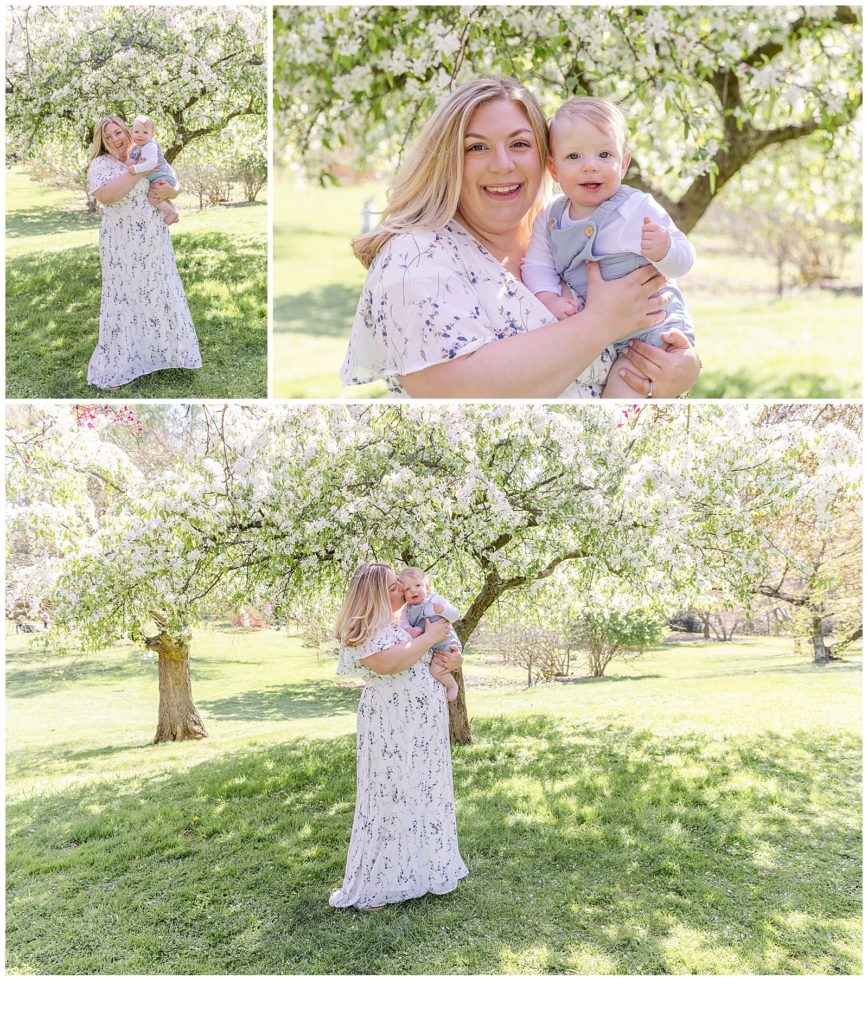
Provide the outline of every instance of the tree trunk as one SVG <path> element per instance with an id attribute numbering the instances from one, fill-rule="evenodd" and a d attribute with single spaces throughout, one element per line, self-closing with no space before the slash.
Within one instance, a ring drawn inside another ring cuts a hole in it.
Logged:
<path id="1" fill-rule="evenodd" d="M 454 702 L 449 703 L 449 721 L 450 741 L 454 744 L 470 744 L 472 740 L 469 720 L 467 712 L 463 674 L 459 669 L 452 673 L 458 685 L 458 696 Z"/>
<path id="2" fill-rule="evenodd" d="M 147 647 L 158 652 L 159 692 L 159 708 L 157 729 L 153 742 L 181 741 L 204 738 L 208 735 L 193 701 L 191 688 L 189 668 L 189 639 L 168 636 L 164 631 L 154 637 L 145 638 Z"/>

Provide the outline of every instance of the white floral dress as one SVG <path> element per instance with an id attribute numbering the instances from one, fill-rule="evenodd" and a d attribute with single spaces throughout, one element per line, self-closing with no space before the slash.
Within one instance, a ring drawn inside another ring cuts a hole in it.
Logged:
<path id="1" fill-rule="evenodd" d="M 89 363 L 87 382 L 101 388 L 117 387 L 145 374 L 169 368 L 197 369 L 202 365 L 196 336 L 183 286 L 178 273 L 168 227 L 163 223 L 163 216 L 147 199 L 149 183 L 143 178 L 120 200 L 105 206 L 101 219 L 99 241 L 102 276 L 99 341 Z M 92 160 L 88 172 L 88 190 L 91 194 L 127 171 L 126 166 L 114 157 L 103 155 Z"/>
<path id="2" fill-rule="evenodd" d="M 408 900 L 429 893 L 442 894 L 452 891 L 468 872 L 458 850 L 445 687 L 431 676 L 425 659 L 402 673 L 380 676 L 358 663 L 364 658 L 408 640 L 407 633 L 392 622 L 358 647 L 341 646 L 337 674 L 368 679 L 361 696 L 357 719 L 357 792 L 355 813 L 343 886 L 328 900 L 333 907 L 371 907 Z"/>
<path id="3" fill-rule="evenodd" d="M 534 330 L 555 321 L 554 317 L 521 281 L 503 268 L 479 242 L 454 220 L 440 230 L 411 232 L 396 236 L 384 245 L 371 266 L 361 294 L 346 356 L 340 374 L 342 383 L 349 385 L 384 379 L 392 394 L 408 397 L 396 378 L 470 353 L 498 339 Z M 577 379 L 559 398 L 598 398 L 602 393 L 602 384 L 615 358 L 614 348 L 609 347 L 588 368 L 577 367 Z"/>

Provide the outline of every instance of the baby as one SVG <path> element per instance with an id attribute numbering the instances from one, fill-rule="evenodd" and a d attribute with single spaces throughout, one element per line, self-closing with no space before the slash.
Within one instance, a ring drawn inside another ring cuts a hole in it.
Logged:
<path id="1" fill-rule="evenodd" d="M 399 624 L 414 638 L 425 632 L 425 619 L 436 621 L 444 618 L 454 622 L 461 617 L 460 612 L 439 595 L 431 591 L 430 581 L 426 573 L 416 568 L 407 568 L 402 571 L 398 577 L 404 588 L 404 596 L 405 604 L 402 610 Z M 438 677 L 446 688 L 446 696 L 449 701 L 454 701 L 458 694 L 458 685 L 451 673 L 447 672 Z M 454 630 L 450 630 L 447 639 L 433 646 L 432 651 L 447 650 L 454 646 L 461 650 L 461 644 Z"/>
<path id="2" fill-rule="evenodd" d="M 130 151 L 127 165 L 129 173 L 134 175 L 143 174 L 151 181 L 162 180 L 169 182 L 172 186 L 177 186 L 177 178 L 163 155 L 160 145 L 154 138 L 154 123 L 150 118 L 141 116 L 134 120 L 131 132 L 134 145 Z M 169 226 L 180 219 L 176 208 L 170 200 L 160 200 L 152 203 L 165 214 L 164 221 Z"/>
<path id="3" fill-rule="evenodd" d="M 696 251 L 662 207 L 652 197 L 620 183 L 632 158 L 626 148 L 626 122 L 620 110 L 610 102 L 583 96 L 566 102 L 556 113 L 549 127 L 549 169 L 563 191 L 534 221 L 531 240 L 522 265 L 522 280 L 559 320 L 578 312 L 587 298 L 587 260 L 598 260 L 603 279 L 619 278 L 649 263 L 667 278 L 680 277 L 692 268 Z M 671 294 L 664 322 L 614 342 L 619 356 L 606 377 L 605 363 L 599 358 L 578 378 L 581 384 L 605 384 L 604 397 L 636 397 L 617 372 L 630 364 L 620 354 L 632 336 L 657 347 L 664 345 L 661 335 L 677 327 L 695 344 L 695 330 L 679 288 L 668 282 L 664 292 Z M 581 299 L 581 305 L 561 295 L 564 280 Z"/>

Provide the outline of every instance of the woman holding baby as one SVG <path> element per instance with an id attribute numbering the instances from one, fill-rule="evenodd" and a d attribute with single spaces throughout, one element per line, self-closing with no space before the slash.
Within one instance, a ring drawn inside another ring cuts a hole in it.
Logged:
<path id="1" fill-rule="evenodd" d="M 603 386 L 583 383 L 583 373 L 596 362 L 603 380 L 616 359 L 615 342 L 663 322 L 666 299 L 659 294 L 667 280 L 651 265 L 614 280 L 603 280 L 596 262 L 588 263 L 588 299 L 582 311 L 559 320 L 520 280 L 534 218 L 545 206 L 549 146 L 545 120 L 536 98 L 516 81 L 484 78 L 460 86 L 441 103 L 397 175 L 380 223 L 354 241 L 354 252 L 368 270 L 341 376 L 345 385 L 384 379 L 391 393 L 413 398 L 512 397 L 518 398 L 601 397 Z M 619 366 L 619 379 L 643 397 L 676 397 L 691 388 L 701 365 L 685 334 L 672 329 L 661 348 L 636 342 L 624 353 L 630 364 Z"/>
<path id="2" fill-rule="evenodd" d="M 391 567 L 376 563 L 361 566 L 354 574 L 335 629 L 341 646 L 337 673 L 365 679 L 357 716 L 357 800 L 343 886 L 329 898 L 333 907 L 372 910 L 430 893 L 443 894 L 452 891 L 468 872 L 458 849 L 452 777 L 446 690 L 439 678 L 461 666 L 460 653 L 430 650 L 448 639 L 451 627 L 449 619 L 430 620 L 420 635 L 412 638 L 397 622 L 405 602 L 403 586 Z"/>
<path id="3" fill-rule="evenodd" d="M 197 339 L 182 283 L 178 273 L 170 235 L 162 213 L 155 204 L 165 203 L 177 194 L 177 187 L 157 181 L 150 183 L 144 174 L 131 173 L 127 163 L 133 141 L 129 127 L 118 116 L 101 119 L 96 128 L 88 159 L 88 191 L 105 207 L 100 226 L 100 258 L 102 277 L 99 340 L 88 367 L 88 383 L 105 390 L 117 388 L 142 375 L 169 368 L 197 369 L 202 366 Z"/>

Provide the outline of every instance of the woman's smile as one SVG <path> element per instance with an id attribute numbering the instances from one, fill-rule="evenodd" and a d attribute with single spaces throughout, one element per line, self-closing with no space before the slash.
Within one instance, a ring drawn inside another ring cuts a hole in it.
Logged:
<path id="1" fill-rule="evenodd" d="M 482 187 L 484 192 L 496 200 L 512 199 L 518 196 L 524 185 L 523 181 L 516 183 L 497 185 L 485 185 Z"/>

